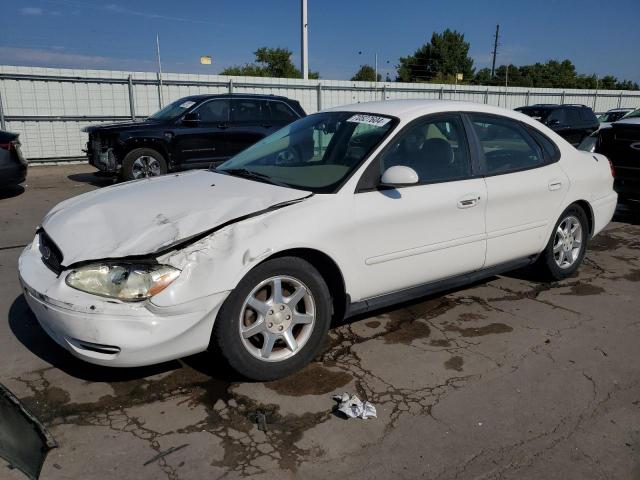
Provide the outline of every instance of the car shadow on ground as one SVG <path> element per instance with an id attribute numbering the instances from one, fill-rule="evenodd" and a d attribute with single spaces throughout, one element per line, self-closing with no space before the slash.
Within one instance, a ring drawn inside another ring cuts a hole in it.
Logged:
<path id="1" fill-rule="evenodd" d="M 151 376 L 188 368 L 208 377 L 213 381 L 227 384 L 243 380 L 239 376 L 230 370 L 218 355 L 206 352 L 189 356 L 181 359 L 143 367 L 122 368 L 108 367 L 90 364 L 75 357 L 49 337 L 39 324 L 25 300 L 24 295 L 20 295 L 14 301 L 9 310 L 9 325 L 13 334 L 31 352 L 45 362 L 73 377 L 86 381 L 95 382 L 121 382 L 144 379 Z"/>
<path id="2" fill-rule="evenodd" d="M 67 176 L 69 180 L 80 183 L 87 183 L 93 186 L 99 187 L 103 187 L 111 185 L 117 183 L 117 177 L 98 173 L 99 172 L 89 172 L 87 173 L 81 173 L 71 174 Z"/>
<path id="3" fill-rule="evenodd" d="M 13 186 L 0 187 L 0 200 L 5 199 L 16 197 L 24 193 L 26 189 L 21 185 L 11 185 Z"/>

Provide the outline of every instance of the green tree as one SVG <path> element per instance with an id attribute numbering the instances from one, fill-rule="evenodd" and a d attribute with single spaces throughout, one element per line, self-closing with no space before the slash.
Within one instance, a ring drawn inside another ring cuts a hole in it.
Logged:
<path id="1" fill-rule="evenodd" d="M 353 81 L 381 81 L 381 75 L 377 73 L 377 79 L 375 70 L 372 66 L 368 65 L 362 65 L 358 71 L 354 75 L 351 79 Z"/>
<path id="2" fill-rule="evenodd" d="M 241 76 L 276 77 L 279 78 L 302 78 L 301 72 L 296 68 L 291 60 L 292 52 L 285 48 L 274 48 L 262 47 L 254 52 L 255 58 L 254 63 L 237 66 L 232 66 L 225 69 L 221 72 L 222 75 Z M 319 78 L 319 72 L 309 72 L 309 78 L 315 79 Z"/>
<path id="3" fill-rule="evenodd" d="M 463 73 L 465 80 L 471 80 L 474 74 L 473 61 L 469 54 L 470 43 L 466 42 L 462 33 L 448 29 L 440 34 L 433 32 L 430 42 L 423 45 L 412 55 L 400 58 L 397 68 L 399 81 L 407 82 L 443 80 L 448 81 L 455 80 L 456 73 Z"/>

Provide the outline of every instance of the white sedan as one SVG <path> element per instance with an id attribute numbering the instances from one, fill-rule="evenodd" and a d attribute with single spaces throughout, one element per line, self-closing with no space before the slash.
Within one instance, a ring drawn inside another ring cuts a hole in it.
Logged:
<path id="1" fill-rule="evenodd" d="M 572 276 L 583 259 L 588 241 L 610 222 L 617 202 L 609 161 L 603 155 L 580 152 L 544 125 L 518 112 L 478 104 L 446 101 L 406 100 L 358 104 L 327 110 L 298 120 L 210 171 L 195 171 L 130 182 L 87 193 L 60 203 L 47 214 L 35 237 L 19 258 L 19 270 L 25 297 L 46 333 L 77 357 L 95 364 L 124 367 L 151 364 L 217 348 L 232 367 L 248 378 L 263 380 L 285 376 L 304 366 L 317 354 L 332 321 L 440 291 L 533 263 L 552 280 Z"/>

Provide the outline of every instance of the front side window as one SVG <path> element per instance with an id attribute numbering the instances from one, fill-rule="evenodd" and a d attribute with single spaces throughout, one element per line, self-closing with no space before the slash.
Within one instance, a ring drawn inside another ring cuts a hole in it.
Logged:
<path id="1" fill-rule="evenodd" d="M 292 123 L 250 147 L 221 165 L 215 170 L 271 183 L 322 193 L 333 193 L 342 183 L 380 143 L 396 124 L 396 120 L 387 116 L 349 112 L 326 112 L 308 116 Z"/>
<path id="2" fill-rule="evenodd" d="M 487 174 L 492 175 L 538 167 L 544 164 L 544 158 L 541 148 L 525 130 L 518 123 L 506 118 L 478 115 L 471 115 L 471 120 L 481 145 L 485 159 Z"/>
<path id="3" fill-rule="evenodd" d="M 208 101 L 197 108 L 196 111 L 200 117 L 200 121 L 204 123 L 224 123 L 228 121 L 229 117 L 229 101 L 224 99 L 216 99 Z"/>
<path id="4" fill-rule="evenodd" d="M 417 173 L 420 184 L 449 181 L 466 178 L 471 175 L 471 163 L 464 129 L 459 118 L 453 116 L 439 118 L 426 121 L 408 127 L 395 138 L 380 159 L 380 175 L 388 168 L 398 165 L 410 167 Z"/>

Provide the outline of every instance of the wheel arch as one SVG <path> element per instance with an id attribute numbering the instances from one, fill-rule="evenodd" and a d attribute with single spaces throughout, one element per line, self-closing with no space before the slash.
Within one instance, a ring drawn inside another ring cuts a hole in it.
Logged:
<path id="1" fill-rule="evenodd" d="M 134 150 L 141 148 L 146 148 L 154 150 L 163 156 L 168 167 L 171 165 L 171 159 L 168 148 L 164 141 L 156 138 L 130 138 L 125 141 L 122 146 L 119 160 L 120 164 L 128 154 Z"/>
<path id="2" fill-rule="evenodd" d="M 346 291 L 346 286 L 342 272 L 338 265 L 332 257 L 325 253 L 319 250 L 311 248 L 292 248 L 279 251 L 261 261 L 260 263 L 277 258 L 291 256 L 300 258 L 308 262 L 317 269 L 327 284 L 330 293 L 333 308 L 332 317 L 332 323 L 339 321 L 344 317 L 347 309 L 348 295 Z"/>
<path id="3" fill-rule="evenodd" d="M 575 205 L 579 207 L 584 211 L 587 218 L 588 225 L 589 239 L 593 234 L 595 221 L 594 214 L 593 210 L 589 202 L 583 199 L 573 201 L 571 205 Z"/>

